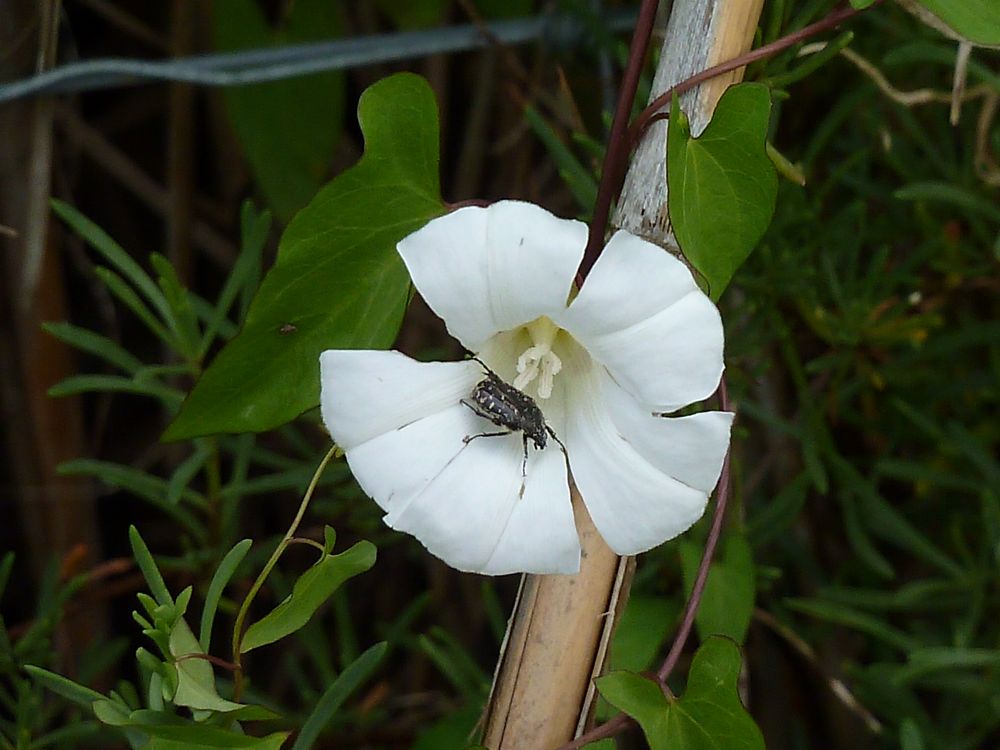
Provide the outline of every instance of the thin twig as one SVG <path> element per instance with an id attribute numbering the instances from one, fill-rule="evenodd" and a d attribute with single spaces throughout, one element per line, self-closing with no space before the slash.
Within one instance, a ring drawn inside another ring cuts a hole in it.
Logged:
<path id="1" fill-rule="evenodd" d="M 884 731 L 882 724 L 853 694 L 844 682 L 838 678 L 827 675 L 820 664 L 814 649 L 795 632 L 767 611 L 755 607 L 752 617 L 762 623 L 783 639 L 820 674 L 835 697 L 849 710 L 859 716 L 869 731 L 875 734 L 880 734 Z"/>

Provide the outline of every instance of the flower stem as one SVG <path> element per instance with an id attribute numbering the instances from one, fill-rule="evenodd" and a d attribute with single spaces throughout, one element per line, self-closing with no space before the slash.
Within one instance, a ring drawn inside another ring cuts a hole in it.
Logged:
<path id="1" fill-rule="evenodd" d="M 234 700 L 238 701 L 242 692 L 243 680 L 243 672 L 241 660 L 241 646 L 243 634 L 243 627 L 253 601 L 283 552 L 292 542 L 294 535 L 304 516 L 323 471 L 337 453 L 338 449 L 334 444 L 323 458 L 317 468 L 303 497 L 295 517 L 282 539 L 278 544 L 251 587 L 240 607 L 235 621 L 232 640 L 234 675 Z"/>

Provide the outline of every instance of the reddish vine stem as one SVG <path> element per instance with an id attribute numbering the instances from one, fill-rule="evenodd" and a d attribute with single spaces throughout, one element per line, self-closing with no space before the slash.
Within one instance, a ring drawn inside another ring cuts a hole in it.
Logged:
<path id="1" fill-rule="evenodd" d="M 722 531 L 725 514 L 728 503 L 730 480 L 730 449 L 726 452 L 716 493 L 717 497 L 711 526 L 690 596 L 688 598 L 681 623 L 670 650 L 656 676 L 661 683 L 665 683 L 677 662 L 690 634 L 704 590 L 712 561 Z M 722 411 L 732 411 L 725 377 L 719 383 L 718 391 Z"/>
<path id="2" fill-rule="evenodd" d="M 626 69 L 622 78 L 620 92 L 606 150 L 592 219 L 590 224 L 588 241 L 578 273 L 578 279 L 581 283 L 598 257 L 602 248 L 611 204 L 614 195 L 621 183 L 626 159 L 630 149 L 628 134 L 628 123 L 654 24 L 659 0 L 643 0 L 631 42 Z"/>

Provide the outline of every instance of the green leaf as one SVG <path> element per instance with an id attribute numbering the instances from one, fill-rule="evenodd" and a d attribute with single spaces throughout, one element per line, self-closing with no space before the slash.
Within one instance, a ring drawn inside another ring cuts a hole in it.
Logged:
<path id="1" fill-rule="evenodd" d="M 912 718 L 905 718 L 900 726 L 900 740 L 901 750 L 925 750 L 925 745 L 923 741 L 922 734 L 917 723 Z"/>
<path id="2" fill-rule="evenodd" d="M 199 352 L 199 357 L 204 357 L 218 333 L 224 330 L 230 308 L 240 293 L 259 282 L 261 259 L 271 226 L 271 214 L 266 211 L 256 215 L 251 201 L 244 201 L 241 212 L 241 251 L 219 295 L 215 306 L 206 320 L 206 324 Z"/>
<path id="3" fill-rule="evenodd" d="M 146 581 L 148 587 L 158 604 L 174 606 L 174 601 L 168 590 L 164 581 L 149 550 L 136 527 L 132 524 L 129 528 L 129 538 L 135 560 Z"/>
<path id="4" fill-rule="evenodd" d="M 995 221 L 1000 221 L 1000 210 L 994 201 L 987 199 L 980 193 L 949 183 L 930 181 L 911 183 L 897 189 L 893 194 L 898 200 L 925 201 L 948 204 L 967 211 L 981 215 Z"/>
<path id="5" fill-rule="evenodd" d="M 212 628 L 217 607 L 225 588 L 252 545 L 252 540 L 244 539 L 239 542 L 228 552 L 220 563 L 209 585 L 206 595 L 201 617 L 199 633 L 199 643 L 205 654 L 210 652 Z"/>
<path id="6" fill-rule="evenodd" d="M 215 726 L 199 724 L 167 712 L 145 709 L 139 709 L 126 714 L 123 721 L 116 725 L 132 727 L 154 739 L 150 744 L 143 745 L 144 749 L 149 747 L 192 748 L 254 748 L 259 750 L 280 748 L 290 732 L 275 733 L 261 738 L 249 736 L 242 732 Z M 165 745 L 157 741 L 166 741 Z"/>
<path id="7" fill-rule="evenodd" d="M 904 652 L 909 652 L 917 647 L 917 640 L 901 630 L 890 625 L 882 618 L 869 615 L 837 603 L 806 599 L 786 599 L 785 602 L 789 608 L 826 621 L 842 625 L 867 634 L 873 638 L 884 642 Z"/>
<path id="8" fill-rule="evenodd" d="M 416 2 L 399 2 L 399 0 L 375 0 L 376 7 L 383 13 L 400 29 L 413 29 L 429 27 L 440 23 L 448 0 L 420 0 Z"/>
<path id="9" fill-rule="evenodd" d="M 711 297 L 717 301 L 738 267 L 746 260 L 767 228 L 774 210 L 777 191 L 777 174 L 764 148 L 770 112 L 770 95 L 765 85 L 748 83 L 730 87 L 720 99 L 711 122 L 698 139 L 691 138 L 689 123 L 675 98 L 669 121 L 667 145 L 669 208 L 671 224 L 684 255 L 707 280 Z"/>
<path id="10" fill-rule="evenodd" d="M 988 648 L 970 648 L 941 646 L 918 648 L 908 654 L 908 664 L 897 672 L 895 679 L 899 684 L 947 671 L 985 669 L 994 670 L 1000 666 L 1000 650 Z"/>
<path id="11" fill-rule="evenodd" d="M 722 541 L 721 549 L 711 564 L 704 592 L 696 616 L 696 625 L 700 638 L 704 640 L 711 635 L 722 635 L 742 644 L 748 630 L 755 600 L 755 575 L 752 550 L 745 536 L 741 532 L 730 531 Z M 689 541 L 682 541 L 679 547 L 686 593 L 690 595 L 702 555 L 703 546 Z"/>
<path id="12" fill-rule="evenodd" d="M 41 328 L 54 337 L 80 350 L 94 355 L 109 363 L 114 365 L 132 375 L 143 366 L 142 362 L 116 342 L 104 336 L 84 328 L 79 327 L 66 322 L 47 322 L 42 324 Z"/>
<path id="13" fill-rule="evenodd" d="M 24 665 L 24 670 L 38 683 L 52 692 L 76 704 L 89 708 L 96 701 L 104 700 L 105 696 L 87 687 L 72 681 L 60 675 L 33 665 Z"/>
<path id="14" fill-rule="evenodd" d="M 174 406 L 180 403 L 183 397 L 179 391 L 156 383 L 138 381 L 120 376 L 108 375 L 76 375 L 65 379 L 48 390 L 48 395 L 52 397 L 62 397 L 90 392 L 102 392 L 125 393 L 148 396 L 159 400 L 170 406 Z"/>
<path id="15" fill-rule="evenodd" d="M 107 268 L 99 266 L 93 270 L 97 276 L 119 300 L 135 314 L 146 326 L 155 335 L 171 348 L 176 348 L 177 342 L 173 335 L 162 325 L 153 313 L 129 284 L 120 276 Z"/>
<path id="16" fill-rule="evenodd" d="M 158 253 L 151 253 L 150 262 L 158 274 L 158 283 L 166 298 L 170 314 L 167 321 L 178 342 L 182 353 L 188 359 L 194 359 L 200 340 L 196 314 L 193 308 L 187 291 L 181 282 L 172 264 L 163 256 Z"/>
<path id="17" fill-rule="evenodd" d="M 948 27 L 959 37 L 982 46 L 1000 46 L 1000 5 L 994 0 L 915 0 L 918 4 L 935 16 Z"/>
<path id="18" fill-rule="evenodd" d="M 649 668 L 660 648 L 670 633 L 679 613 L 679 607 L 677 603 L 658 596 L 635 594 L 630 596 L 623 614 L 615 628 L 609 660 L 610 668 L 616 670 L 628 670 L 638 672 Z"/>
<path id="19" fill-rule="evenodd" d="M 93 702 L 91 708 L 96 718 L 103 724 L 110 726 L 119 727 L 129 724 L 129 712 L 127 707 L 113 700 L 102 698 Z"/>
<path id="20" fill-rule="evenodd" d="M 344 72 L 330 71 L 253 85 L 227 87 L 222 91 L 228 112 L 261 191 L 279 218 L 286 223 L 311 199 L 326 178 L 335 147 L 344 125 Z M 331 39 L 339 35 L 338 7 L 328 0 L 295 0 L 281 31 L 272 31 L 256 0 L 216 0 L 213 7 L 213 26 L 216 45 L 220 50 L 253 49 Z"/>
<path id="21" fill-rule="evenodd" d="M 313 746 L 323 730 L 327 726 L 346 699 L 362 684 L 369 678 L 381 661 L 388 647 L 388 643 L 382 642 L 368 649 L 342 671 L 340 675 L 324 692 L 304 724 L 291 750 L 307 750 Z"/>
<path id="22" fill-rule="evenodd" d="M 152 279 L 127 252 L 102 229 L 70 205 L 57 199 L 52 199 L 51 204 L 54 211 L 61 218 L 83 239 L 133 284 L 155 308 L 164 320 L 170 317 L 167 300 Z"/>
<path id="23" fill-rule="evenodd" d="M 553 160 L 562 179 L 573 194 L 582 211 L 590 211 L 596 202 L 598 186 L 592 173 L 570 150 L 551 126 L 537 110 L 529 105 L 525 107 L 524 114 L 525 118 L 538 138 L 542 141 Z"/>
<path id="24" fill-rule="evenodd" d="M 212 454 L 213 450 L 205 440 L 195 440 L 195 451 L 183 461 L 174 471 L 167 484 L 166 501 L 171 504 L 177 504 L 180 500 L 192 479 L 205 464 Z"/>
<path id="25" fill-rule="evenodd" d="M 679 699 L 668 699 L 658 683 L 631 672 L 614 672 L 596 680 L 597 688 L 606 700 L 638 721 L 652 750 L 764 750 L 763 736 L 739 700 L 736 683 L 742 667 L 739 648 L 729 639 L 710 636 L 698 650 L 693 659 L 685 692 Z"/>
<path id="26" fill-rule="evenodd" d="M 9 579 L 15 560 L 15 553 L 12 551 L 7 551 L 0 562 L 0 599 L 2 597 Z"/>
<path id="27" fill-rule="evenodd" d="M 59 465 L 58 470 L 59 475 L 81 475 L 94 477 L 108 485 L 126 490 L 144 499 L 176 520 L 201 541 L 205 538 L 205 530 L 201 522 L 184 507 L 167 501 L 168 483 L 164 480 L 134 468 L 112 462 L 92 459 L 73 459 Z M 207 501 L 198 493 L 189 488 L 182 491 L 182 499 L 199 507 L 207 507 Z"/>
<path id="28" fill-rule="evenodd" d="M 160 737 L 152 737 L 148 743 L 142 746 L 142 750 L 214 750 L 221 747 L 236 747 L 251 748 L 255 750 L 279 750 L 291 732 L 278 732 L 259 738 L 243 736 L 241 741 L 247 744 L 233 745 L 226 745 L 214 744 L 216 736 L 206 733 L 207 741 L 199 742 L 194 742 L 187 739 L 176 739 Z M 230 737 L 238 737 L 230 732 Z"/>
<path id="29" fill-rule="evenodd" d="M 876 0 L 850 0 L 850 3 L 853 8 L 860 10 L 862 10 L 872 5 Z"/>
<path id="30" fill-rule="evenodd" d="M 294 585 L 290 595 L 262 619 L 248 627 L 241 644 L 241 652 L 245 653 L 253 649 L 276 641 L 303 627 L 317 610 L 346 580 L 371 568 L 376 559 L 376 547 L 369 542 L 362 540 L 340 555 L 325 555 L 315 564 L 301 575 Z"/>
<path id="31" fill-rule="evenodd" d="M 474 703 L 470 703 L 423 728 L 418 733 L 416 739 L 409 750 L 451 750 L 457 748 L 464 748 L 483 714 L 483 707 Z"/>
<path id="32" fill-rule="evenodd" d="M 170 633 L 170 651 L 177 673 L 178 685 L 172 699 L 175 704 L 195 709 L 228 712 L 241 708 L 242 704 L 226 700 L 220 697 L 216 689 L 214 673 L 210 662 L 206 659 L 199 643 L 183 618 L 179 618 Z"/>
<path id="33" fill-rule="evenodd" d="M 385 348 L 396 336 L 407 301 L 410 280 L 395 248 L 397 242 L 443 212 L 438 185 L 438 126 L 434 95 L 422 77 L 404 73 L 382 80 L 365 91 L 359 104 L 359 119 L 366 141 L 366 151 L 359 164 L 335 178 L 295 218 L 282 236 L 277 262 L 263 281 L 240 334 L 227 344 L 199 381 L 163 437 L 170 441 L 217 432 L 261 431 L 280 425 L 319 403 L 319 353 L 330 348 Z"/>

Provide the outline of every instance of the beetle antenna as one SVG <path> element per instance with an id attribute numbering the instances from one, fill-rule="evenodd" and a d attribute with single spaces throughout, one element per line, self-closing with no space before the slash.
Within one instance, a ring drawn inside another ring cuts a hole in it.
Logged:
<path id="1" fill-rule="evenodd" d="M 490 374 L 496 377 L 500 377 L 481 359 L 475 355 L 470 355 L 469 359 L 478 363 Z"/>
<path id="2" fill-rule="evenodd" d="M 547 432 L 560 446 L 565 455 L 567 453 L 566 448 L 562 441 L 558 437 L 553 429 L 546 423 L 545 428 Z"/>

